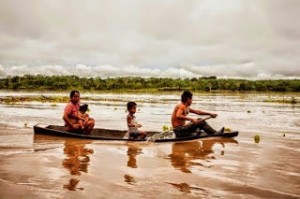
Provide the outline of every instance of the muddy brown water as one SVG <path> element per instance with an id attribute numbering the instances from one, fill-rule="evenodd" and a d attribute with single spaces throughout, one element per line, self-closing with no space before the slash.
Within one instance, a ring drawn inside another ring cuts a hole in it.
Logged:
<path id="1" fill-rule="evenodd" d="M 195 95 L 193 106 L 218 113 L 218 118 L 207 121 L 216 128 L 229 127 L 233 130 L 239 130 L 239 136 L 233 139 L 213 138 L 186 142 L 168 143 L 143 143 L 108 141 L 84 140 L 51 136 L 34 135 L 32 127 L 36 124 L 62 124 L 62 110 L 66 104 L 57 104 L 34 102 L 11 104 L 0 103 L 0 198 L 182 198 L 300 198 L 300 175 L 299 171 L 300 145 L 300 105 L 296 104 L 267 103 L 262 101 L 269 95 L 244 95 L 201 94 Z M 125 105 L 127 100 L 138 100 L 138 111 L 136 115 L 138 121 L 143 124 L 142 130 L 161 130 L 163 125 L 170 125 L 170 114 L 181 93 L 159 95 L 103 94 L 83 94 L 102 99 L 98 101 L 88 101 L 90 108 L 90 115 L 96 119 L 96 127 L 119 129 L 126 129 L 126 119 Z M 255 144 L 254 135 L 260 135 L 260 142 Z M 277 94 L 278 98 L 287 97 Z M 2 93 L 2 95 L 16 95 L 12 94 Z M 294 94 L 297 99 L 300 97 Z"/>

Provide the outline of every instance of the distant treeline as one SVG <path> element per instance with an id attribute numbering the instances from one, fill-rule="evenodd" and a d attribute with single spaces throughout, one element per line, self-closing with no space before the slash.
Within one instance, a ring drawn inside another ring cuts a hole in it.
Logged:
<path id="1" fill-rule="evenodd" d="M 73 89 L 102 91 L 103 90 L 138 90 L 159 91 L 185 90 L 187 89 L 195 91 L 211 91 L 215 90 L 230 91 L 276 91 L 283 92 L 285 91 L 300 92 L 300 80 L 252 80 L 230 79 L 218 79 L 214 76 L 188 79 L 159 78 L 153 77 L 149 78 L 133 77 L 125 77 L 107 78 L 103 79 L 99 77 L 93 78 L 87 78 L 75 76 L 58 76 L 27 75 L 23 76 L 10 76 L 0 79 L 0 89 L 15 90 L 69 90 Z"/>

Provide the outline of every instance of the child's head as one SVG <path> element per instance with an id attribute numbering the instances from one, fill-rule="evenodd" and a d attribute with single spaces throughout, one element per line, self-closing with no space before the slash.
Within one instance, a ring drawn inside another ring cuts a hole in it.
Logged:
<path id="1" fill-rule="evenodd" d="M 80 106 L 79 110 L 81 113 L 85 113 L 88 109 L 88 105 L 86 104 L 84 104 Z"/>
<path id="2" fill-rule="evenodd" d="M 134 102 L 128 102 L 127 105 L 127 109 L 129 113 L 134 114 L 136 111 L 137 104 Z"/>

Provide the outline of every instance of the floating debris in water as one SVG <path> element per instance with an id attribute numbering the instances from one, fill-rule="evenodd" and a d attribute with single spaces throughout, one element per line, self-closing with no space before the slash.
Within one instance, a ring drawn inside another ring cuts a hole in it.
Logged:
<path id="1" fill-rule="evenodd" d="M 254 138 L 255 143 L 259 143 L 260 141 L 260 136 L 259 135 L 255 135 Z"/>

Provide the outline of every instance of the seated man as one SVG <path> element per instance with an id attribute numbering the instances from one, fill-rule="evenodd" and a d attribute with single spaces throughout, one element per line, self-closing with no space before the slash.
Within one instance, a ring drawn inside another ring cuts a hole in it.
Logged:
<path id="1" fill-rule="evenodd" d="M 186 91 L 182 94 L 181 99 L 181 103 L 176 106 L 172 114 L 171 120 L 174 131 L 176 135 L 176 137 L 184 137 L 191 136 L 197 129 L 202 130 L 209 134 L 222 133 L 224 132 L 224 127 L 219 131 L 217 131 L 210 126 L 205 120 L 192 118 L 187 116 L 190 112 L 199 115 L 208 115 L 213 118 L 217 117 L 217 114 L 193 109 L 189 107 L 192 103 L 192 93 L 188 91 Z M 191 121 L 191 123 L 187 124 L 185 122 L 187 121 Z"/>
<path id="2" fill-rule="evenodd" d="M 89 118 L 88 121 L 84 122 L 83 125 L 83 129 L 82 126 L 82 122 L 79 121 L 82 120 L 82 119 L 78 113 L 79 113 L 80 103 L 80 95 L 79 91 L 73 90 L 70 94 L 70 101 L 66 106 L 64 112 L 63 119 L 65 122 L 65 127 L 67 131 L 79 132 L 90 133 L 92 130 L 94 126 L 95 122 L 93 118 Z"/>

